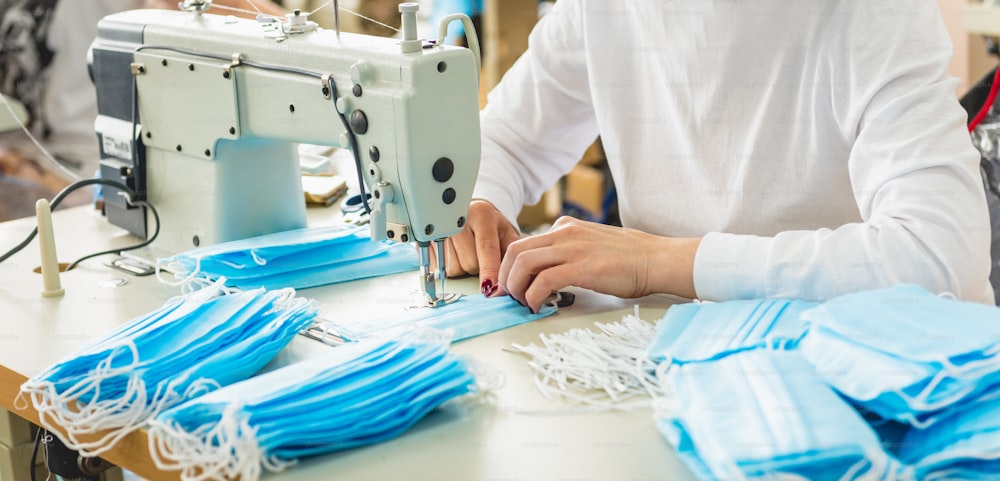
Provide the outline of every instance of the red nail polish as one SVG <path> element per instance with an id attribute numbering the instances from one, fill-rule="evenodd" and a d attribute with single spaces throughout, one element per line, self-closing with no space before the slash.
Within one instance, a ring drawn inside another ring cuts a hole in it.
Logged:
<path id="1" fill-rule="evenodd" d="M 491 287 L 486 295 L 486 297 L 490 297 L 498 290 L 499 286 L 500 285 L 496 284 Z"/>
<path id="2" fill-rule="evenodd" d="M 483 295 L 487 297 L 494 292 L 495 292 L 496 288 L 492 280 L 491 279 L 487 279 L 481 282 L 481 291 Z"/>

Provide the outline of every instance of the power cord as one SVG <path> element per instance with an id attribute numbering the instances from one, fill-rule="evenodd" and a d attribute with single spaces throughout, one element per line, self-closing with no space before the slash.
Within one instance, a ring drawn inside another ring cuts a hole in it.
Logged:
<path id="1" fill-rule="evenodd" d="M 94 185 L 102 185 L 116 188 L 126 193 L 130 204 L 148 208 L 155 218 L 155 228 L 153 234 L 146 240 L 138 244 L 123 248 L 112 249 L 91 254 L 82 257 L 74 261 L 67 267 L 67 271 L 73 269 L 82 261 L 98 256 L 143 248 L 154 242 L 160 232 L 160 219 L 156 210 L 152 205 L 144 201 L 130 200 L 136 198 L 136 193 L 124 183 L 112 180 L 96 179 L 85 179 L 74 182 L 63 189 L 51 200 L 50 207 L 54 209 L 71 193 L 83 187 Z M 5 253 L 0 256 L 0 264 L 22 250 L 38 235 L 36 226 L 23 241 Z"/>

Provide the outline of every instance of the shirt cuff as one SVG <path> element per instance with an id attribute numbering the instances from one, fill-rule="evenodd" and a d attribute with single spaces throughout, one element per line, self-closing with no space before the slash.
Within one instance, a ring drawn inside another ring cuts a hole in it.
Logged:
<path id="1" fill-rule="evenodd" d="M 695 256 L 693 276 L 696 294 L 699 299 L 713 301 L 720 301 L 761 298 L 766 296 L 766 269 L 773 238 L 713 232 L 705 235 L 701 241 Z"/>

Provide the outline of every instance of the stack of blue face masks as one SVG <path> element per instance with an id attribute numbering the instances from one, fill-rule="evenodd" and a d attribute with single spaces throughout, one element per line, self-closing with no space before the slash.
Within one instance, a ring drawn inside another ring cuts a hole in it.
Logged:
<path id="1" fill-rule="evenodd" d="M 861 292 L 829 301 L 803 314 L 808 329 L 797 349 L 813 364 L 831 386 L 866 409 L 884 418 L 925 426 L 933 422 L 940 411 L 975 399 L 1000 385 L 1000 310 L 994 307 L 942 298 L 915 286 L 898 286 L 892 288 Z"/>
<path id="2" fill-rule="evenodd" d="M 664 391 L 673 394 L 664 400 L 664 408 L 657 422 L 662 433 L 698 478 L 706 480 L 741 479 L 806 479 L 814 481 L 860 479 L 895 479 L 900 467 L 883 449 L 877 436 L 859 415 L 823 382 L 800 356 L 793 352 L 754 350 L 739 353 L 706 363 L 690 363 L 681 366 L 664 379 Z"/>
<path id="3" fill-rule="evenodd" d="M 817 304 L 799 300 L 775 299 L 759 299 L 713 303 L 691 303 L 672 306 L 658 324 L 654 337 L 647 349 L 648 356 L 654 361 L 681 364 L 688 362 L 716 359 L 735 352 L 763 347 L 782 348 L 792 348 L 805 329 L 799 314 Z"/>
<path id="4" fill-rule="evenodd" d="M 1000 471 L 1000 391 L 996 391 L 986 397 L 952 410 L 927 429 L 911 428 L 902 440 L 897 454 L 899 459 L 913 467 L 916 479 L 925 480 L 996 480 Z"/>
<path id="5" fill-rule="evenodd" d="M 198 248 L 158 261 L 158 269 L 168 270 L 184 281 L 226 278 L 228 286 L 246 289 L 263 287 L 270 289 L 289 287 L 299 289 L 415 270 L 419 267 L 416 250 L 408 244 L 370 241 L 367 227 L 348 226 L 347 224 L 288 231 Z"/>
<path id="6" fill-rule="evenodd" d="M 262 467 L 272 471 L 281 470 L 301 458 L 380 442 L 400 435 L 430 411 L 452 398 L 474 390 L 474 378 L 464 361 L 449 353 L 447 344 L 440 339 L 424 341 L 412 331 L 405 340 L 372 340 L 346 344 L 331 350 L 328 354 L 288 366 L 215 391 L 163 412 L 149 424 L 150 448 L 155 464 L 162 470 L 181 470 L 182 479 L 238 479 L 252 481 L 259 478 Z"/>
<path id="7" fill-rule="evenodd" d="M 538 314 L 533 314 L 525 307 L 508 297 L 488 298 L 480 296 L 465 296 L 455 302 L 441 307 L 416 309 L 405 315 L 380 319 L 344 319 L 326 323 L 327 332 L 346 341 L 352 341 L 377 337 L 394 337 L 414 326 L 442 331 L 450 333 L 452 342 L 456 342 L 546 317 L 556 312 L 556 307 L 544 305 Z"/>
<path id="8" fill-rule="evenodd" d="M 314 302 L 295 297 L 292 290 L 272 292 L 259 290 L 222 295 L 221 282 L 207 288 L 170 301 L 157 310 L 133 320 L 106 336 L 83 347 L 66 359 L 30 379 L 21 386 L 21 393 L 29 396 L 44 426 L 53 431 L 66 433 L 67 446 L 86 454 L 98 455 L 153 416 L 167 408 L 215 388 L 249 377 L 273 358 L 296 334 L 312 322 L 316 314 Z M 102 432 L 99 440 L 83 441 L 79 437 Z"/>

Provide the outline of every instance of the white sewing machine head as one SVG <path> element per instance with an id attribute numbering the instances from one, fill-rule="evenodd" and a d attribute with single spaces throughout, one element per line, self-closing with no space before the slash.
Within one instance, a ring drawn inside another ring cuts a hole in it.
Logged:
<path id="1" fill-rule="evenodd" d="M 372 238 L 418 243 L 424 255 L 431 241 L 439 242 L 462 229 L 479 163 L 478 58 L 468 49 L 417 40 L 415 32 L 416 4 L 403 4 L 403 40 L 349 34 L 320 29 L 297 12 L 283 22 L 266 18 L 255 21 L 195 12 L 144 10 L 126 12 L 103 18 L 91 52 L 91 73 L 97 89 L 100 114 L 95 124 L 102 148 L 102 177 L 126 182 L 158 209 L 163 224 L 156 245 L 174 253 L 198 246 L 302 227 L 306 222 L 296 142 L 350 148 L 354 153 L 362 186 L 372 194 Z M 145 209 L 128 205 L 115 191 L 105 191 L 105 211 L 110 221 L 142 237 L 148 236 Z"/>

